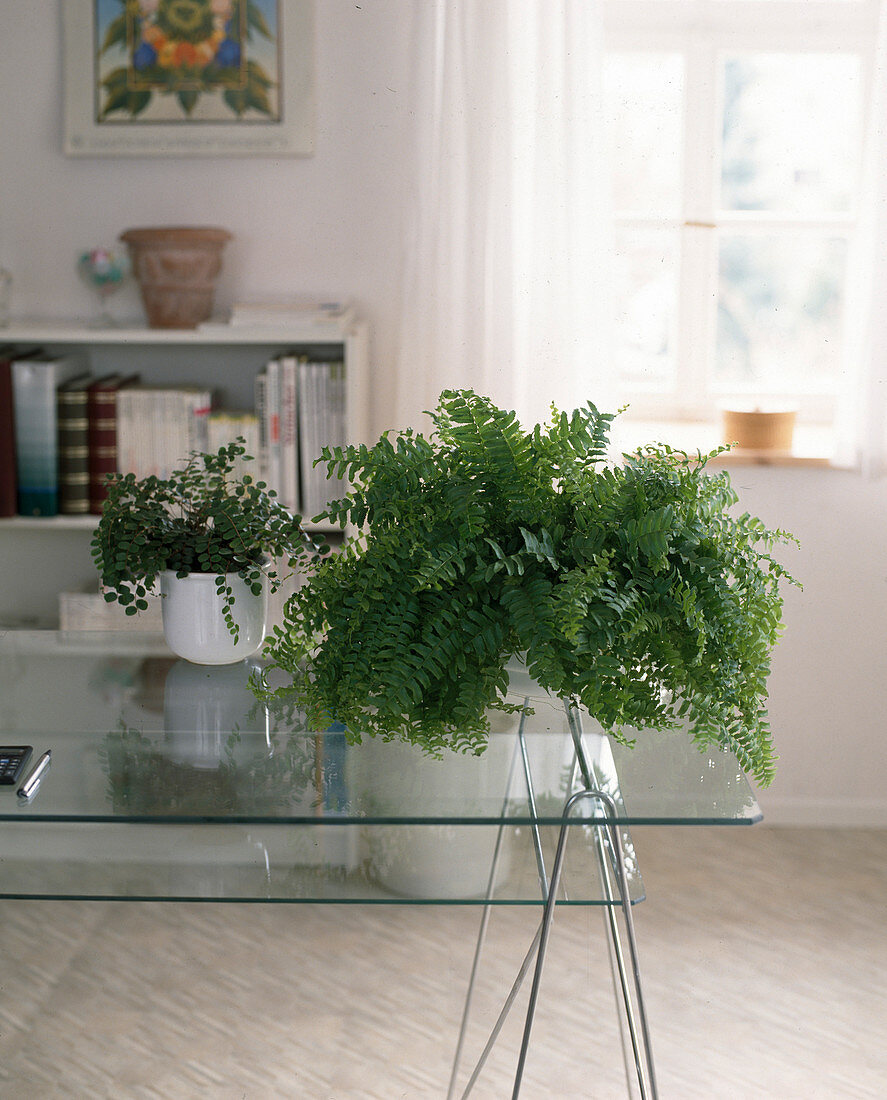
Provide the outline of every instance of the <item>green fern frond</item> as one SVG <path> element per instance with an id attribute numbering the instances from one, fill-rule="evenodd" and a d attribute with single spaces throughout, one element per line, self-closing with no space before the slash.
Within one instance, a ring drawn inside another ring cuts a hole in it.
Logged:
<path id="1" fill-rule="evenodd" d="M 524 432 L 515 415 L 466 389 L 442 393 L 430 438 L 411 431 L 385 434 L 373 447 L 357 446 L 324 451 L 329 471 L 351 485 L 345 497 L 330 504 L 328 516 L 359 528 L 340 553 L 315 562 L 306 585 L 287 602 L 284 628 L 275 632 L 268 655 L 291 679 L 310 715 L 335 715 L 348 726 L 350 736 L 402 737 L 435 752 L 447 745 L 474 752 L 486 743 L 490 708 L 505 705 L 506 662 L 522 652 L 531 673 L 547 690 L 583 704 L 605 729 L 624 739 L 626 729 L 686 727 L 697 744 L 730 747 L 743 767 L 764 783 L 772 777 L 774 755 L 764 707 L 770 652 L 782 629 L 780 584 L 795 582 L 771 551 L 791 538 L 748 515 L 732 515 L 736 497 L 727 472 L 706 470 L 706 458 L 659 445 L 645 447 L 615 466 L 605 463 L 611 415 L 590 404 L 569 414 L 553 409 L 549 424 Z"/>

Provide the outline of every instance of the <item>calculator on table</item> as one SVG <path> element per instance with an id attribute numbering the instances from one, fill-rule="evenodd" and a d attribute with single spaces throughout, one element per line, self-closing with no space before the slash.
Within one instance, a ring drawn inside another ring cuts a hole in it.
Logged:
<path id="1" fill-rule="evenodd" d="M 32 754 L 32 746 L 0 746 L 0 785 L 14 785 L 22 775 L 27 764 Z"/>

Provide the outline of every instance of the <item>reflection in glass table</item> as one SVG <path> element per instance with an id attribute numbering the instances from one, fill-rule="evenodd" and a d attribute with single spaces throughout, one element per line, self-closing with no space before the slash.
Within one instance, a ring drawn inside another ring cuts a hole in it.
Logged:
<path id="1" fill-rule="evenodd" d="M 462 1042 L 471 1002 L 473 972 L 448 1095 L 468 1095 L 525 977 L 532 982 L 513 1095 L 517 1097 L 556 906 L 600 905 L 606 915 L 614 976 L 641 1096 L 657 1095 L 630 906 L 643 899 L 643 884 L 629 833 L 632 824 L 752 824 L 762 816 L 736 759 L 717 749 L 702 754 L 683 733 L 639 732 L 634 747 L 618 744 L 595 727 L 587 716 L 546 695 L 517 667 L 511 677 L 512 700 L 523 705 L 514 715 L 497 715 L 487 749 L 478 757 L 450 753 L 437 760 L 402 742 L 351 741 L 334 721 L 325 730 L 308 729 L 300 709 L 260 704 L 249 681 L 263 672 L 260 660 L 212 669 L 172 658 L 159 636 L 137 634 L 10 632 L 0 637 L 0 742 L 52 751 L 52 765 L 30 801 L 0 787 L 0 897 L 104 900 L 477 905 L 482 910 L 475 964 L 477 969 L 491 905 L 540 906 L 541 923 L 478 1064 L 457 1094 Z"/>

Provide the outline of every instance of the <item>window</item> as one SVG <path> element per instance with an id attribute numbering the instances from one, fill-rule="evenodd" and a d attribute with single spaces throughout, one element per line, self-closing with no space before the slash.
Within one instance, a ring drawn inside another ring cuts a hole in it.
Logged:
<path id="1" fill-rule="evenodd" d="M 616 360 L 620 391 L 637 415 L 712 420 L 720 402 L 739 398 L 796 404 L 805 420 L 829 422 L 843 376 L 844 328 L 858 214 L 865 111 L 875 40 L 876 4 L 862 0 L 604 0 L 608 36 L 603 99 L 609 128 L 616 260 L 615 282 Z"/>

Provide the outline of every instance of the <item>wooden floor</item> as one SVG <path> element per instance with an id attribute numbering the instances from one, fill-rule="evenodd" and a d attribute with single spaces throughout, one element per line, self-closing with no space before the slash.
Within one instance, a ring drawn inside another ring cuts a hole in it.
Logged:
<path id="1" fill-rule="evenodd" d="M 299 1100 L 422 1100 L 444 1096 L 480 911 L 471 908 L 246 906 L 2 901 L 3 965 L 0 980 L 0 1097 L 7 1100 L 53 1098 Z M 761 827 L 632 830 L 649 897 L 634 910 L 661 1100 L 837 1100 L 887 1097 L 887 831 L 783 830 Z M 522 1096 L 527 1100 L 618 1098 L 626 1094 L 600 911 L 574 910 L 558 912 Z M 476 1051 L 497 1006 L 492 992 L 507 989 L 538 921 L 538 910 L 508 909 L 494 914 L 469 1046 Z M 516 1018 L 471 1096 L 507 1099 L 520 1023 Z"/>

